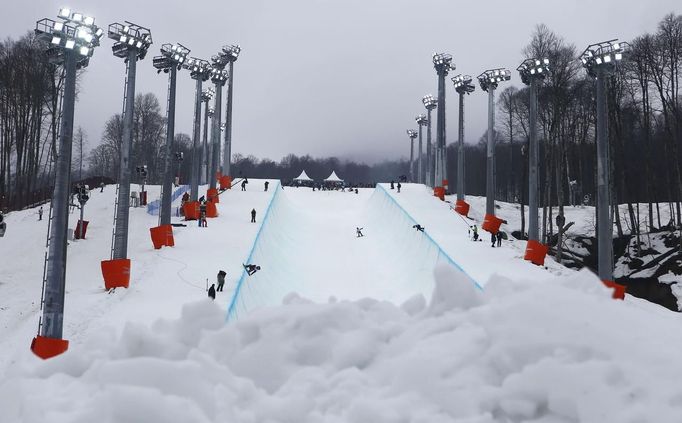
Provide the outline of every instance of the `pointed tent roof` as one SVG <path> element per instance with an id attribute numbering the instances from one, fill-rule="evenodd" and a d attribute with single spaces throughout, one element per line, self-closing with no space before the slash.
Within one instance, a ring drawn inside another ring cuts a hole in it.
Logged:
<path id="1" fill-rule="evenodd" d="M 330 182 L 343 182 L 343 180 L 338 177 L 335 172 L 333 170 L 329 177 L 325 179 L 325 181 Z"/>
<path id="2" fill-rule="evenodd" d="M 294 178 L 294 180 L 305 181 L 312 181 L 312 180 L 306 173 L 304 169 L 297 178 Z"/>

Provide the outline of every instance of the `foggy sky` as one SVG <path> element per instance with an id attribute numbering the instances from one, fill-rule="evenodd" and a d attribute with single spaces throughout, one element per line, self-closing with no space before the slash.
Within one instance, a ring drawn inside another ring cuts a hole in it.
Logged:
<path id="1" fill-rule="evenodd" d="M 425 111 L 420 101 L 424 94 L 436 94 L 436 75 L 430 59 L 433 52 L 451 53 L 457 69 L 446 79 L 448 144 L 457 140 L 457 113 L 456 94 L 449 77 L 462 72 L 476 77 L 483 70 L 496 67 L 516 68 L 523 58 L 520 51 L 529 41 L 535 25 L 542 22 L 581 50 L 591 43 L 616 38 L 628 40 L 645 32 L 654 32 L 660 19 L 669 12 L 680 13 L 674 0 L 637 1 L 611 0 L 538 1 L 532 0 L 466 2 L 455 0 L 328 0 L 158 1 L 136 0 L 97 1 L 73 0 L 68 1 L 30 0 L 4 4 L 5 17 L 0 36 L 17 38 L 35 27 L 35 21 L 44 17 L 55 18 L 59 8 L 66 6 L 96 18 L 96 24 L 106 29 L 109 23 L 127 20 L 150 28 L 154 42 L 147 57 L 138 64 L 136 93 L 155 92 L 165 114 L 167 74 L 157 74 L 151 63 L 163 43 L 179 42 L 191 49 L 191 56 L 208 59 L 226 44 L 240 44 L 243 50 L 235 66 L 233 126 L 233 152 L 278 160 L 288 153 L 355 158 L 369 162 L 408 156 L 409 143 L 405 130 L 417 127 L 413 117 Z M 111 53 L 112 40 L 105 38 L 96 50 L 83 79 L 76 109 L 75 127 L 82 126 L 89 137 L 89 149 L 99 144 L 104 123 L 112 114 L 121 112 L 125 64 Z M 185 69 L 178 73 L 176 132 L 192 133 L 194 82 Z M 466 99 L 466 142 L 477 142 L 487 127 L 487 95 L 478 89 Z M 517 73 L 513 71 L 511 84 L 522 86 Z"/>

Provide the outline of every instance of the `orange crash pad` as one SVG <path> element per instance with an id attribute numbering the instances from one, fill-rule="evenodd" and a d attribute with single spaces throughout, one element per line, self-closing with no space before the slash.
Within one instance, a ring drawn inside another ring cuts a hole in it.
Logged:
<path id="1" fill-rule="evenodd" d="M 535 264 L 539 266 L 543 266 L 545 258 L 550 247 L 535 240 L 529 240 L 526 249 L 524 257 L 525 260 L 528 260 Z"/>
<path id="2" fill-rule="evenodd" d="M 486 214 L 482 225 L 482 229 L 491 233 L 496 234 L 499 232 L 500 227 L 503 222 L 503 220 L 494 215 Z"/>
<path id="3" fill-rule="evenodd" d="M 150 228 L 151 237 L 155 249 L 159 249 L 164 246 L 174 246 L 174 240 L 172 226 L 168 224 L 169 225 L 163 225 L 156 227 Z"/>
<path id="4" fill-rule="evenodd" d="M 64 339 L 52 338 L 40 336 L 33 337 L 31 344 L 31 350 L 34 354 L 43 359 L 47 359 L 61 354 L 68 350 L 69 341 Z"/>
<path id="5" fill-rule="evenodd" d="M 120 287 L 127 288 L 129 287 L 131 263 L 130 259 L 114 259 L 112 260 L 106 260 L 101 262 L 101 268 L 105 284 L 105 288 L 107 291 L 111 289 Z"/>
<path id="6" fill-rule="evenodd" d="M 466 201 L 462 200 L 457 200 L 456 202 L 455 211 L 461 215 L 467 217 L 470 209 L 470 206 Z"/>

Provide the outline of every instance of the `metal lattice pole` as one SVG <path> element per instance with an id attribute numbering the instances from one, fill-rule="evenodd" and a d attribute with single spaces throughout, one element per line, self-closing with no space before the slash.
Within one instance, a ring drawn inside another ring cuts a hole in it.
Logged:
<path id="1" fill-rule="evenodd" d="M 445 80 L 446 72 L 440 71 L 438 74 L 438 89 L 437 122 L 436 137 L 437 135 L 436 146 L 436 161 L 435 182 L 435 186 L 442 186 L 445 178 L 444 160 L 445 136 Z"/>
<path id="2" fill-rule="evenodd" d="M 608 115 L 606 101 L 606 74 L 602 68 L 598 68 L 596 81 L 597 87 L 597 132 L 597 196 L 598 254 L 598 271 L 600 279 L 604 281 L 613 281 L 613 226 L 610 205 L 609 167 L 608 136 Z"/>
<path id="3" fill-rule="evenodd" d="M 136 67 L 138 51 L 135 49 L 129 49 L 127 59 L 126 90 L 123 117 L 123 127 L 122 140 L 120 152 L 119 187 L 118 191 L 114 237 L 114 242 L 112 254 L 112 259 L 122 259 L 127 258 L 128 232 L 129 227 L 130 185 L 132 162 L 130 159 L 130 154 L 132 147 L 133 124 L 136 75 Z"/>
<path id="4" fill-rule="evenodd" d="M 61 339 L 63 335 L 63 323 L 67 251 L 68 213 L 69 205 L 71 162 L 76 81 L 76 51 L 64 50 L 64 65 L 65 73 L 59 153 L 55 167 L 55 182 L 52 203 L 53 212 L 50 230 L 50 244 L 48 250 L 48 258 L 41 332 L 41 336 L 51 338 Z"/>
<path id="5" fill-rule="evenodd" d="M 457 187 L 457 200 L 465 201 L 465 160 L 464 137 L 464 92 L 459 92 L 459 111 L 458 118 L 459 122 L 458 145 L 458 164 Z"/>
<path id="6" fill-rule="evenodd" d="M 433 167 L 434 159 L 431 132 L 432 125 L 431 124 L 432 108 L 427 108 L 427 143 L 426 176 L 426 182 L 428 186 L 433 187 L 434 185 L 434 171 Z"/>
<path id="7" fill-rule="evenodd" d="M 495 214 L 495 143 L 494 130 L 495 104 L 494 97 L 495 89 L 491 86 L 488 90 L 488 123 L 487 146 L 486 182 L 486 214 L 493 215 Z"/>
<path id="8" fill-rule="evenodd" d="M 225 136 L 222 173 L 224 175 L 229 176 L 231 171 L 231 157 L 232 113 L 233 82 L 234 66 L 234 61 L 229 61 L 229 72 L 227 84 L 227 98 L 225 120 Z"/>
<path id="9" fill-rule="evenodd" d="M 212 130 L 211 134 L 212 142 L 212 149 L 211 168 L 209 176 L 209 188 L 215 189 L 217 186 L 217 174 L 220 158 L 220 148 L 221 114 L 222 92 L 222 84 L 216 82 L 215 85 L 214 114 L 212 118 Z"/>
<path id="10" fill-rule="evenodd" d="M 197 201 L 198 197 L 198 189 L 199 181 L 201 178 L 201 172 L 202 150 L 200 142 L 201 118 L 202 92 L 202 78 L 196 78 L 195 99 L 195 107 L 193 125 L 193 148 L 191 176 L 190 197 L 190 201 Z"/>
<path id="11" fill-rule="evenodd" d="M 208 142 L 208 129 L 209 107 L 209 103 L 210 99 L 207 98 L 204 102 L 205 102 L 204 113 L 204 127 L 203 131 L 202 154 L 202 170 L 201 168 L 202 182 L 203 184 L 207 184 L 210 178 L 209 171 L 210 173 L 209 158 L 211 157 L 210 152 L 210 148 Z"/>
<path id="12" fill-rule="evenodd" d="M 174 176 L 173 171 L 172 149 L 174 134 L 175 108 L 177 66 L 172 66 L 169 70 L 169 83 L 167 113 L 167 120 L 166 143 L 164 149 L 164 155 L 165 169 L 163 183 L 161 203 L 161 207 L 159 215 L 159 225 L 167 225 L 171 223 L 171 218 L 172 188 Z"/>
<path id="13" fill-rule="evenodd" d="M 539 241 L 539 214 L 538 210 L 539 206 L 538 202 L 539 148 L 537 136 L 537 115 L 538 111 L 537 96 L 537 90 L 538 78 L 531 78 L 530 83 L 530 97 L 529 120 L 529 211 L 528 234 L 528 240 Z"/>

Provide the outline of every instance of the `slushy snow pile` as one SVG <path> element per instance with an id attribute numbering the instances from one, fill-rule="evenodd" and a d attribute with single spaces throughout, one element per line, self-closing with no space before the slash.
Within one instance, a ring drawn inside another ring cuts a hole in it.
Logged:
<path id="1" fill-rule="evenodd" d="M 542 281 L 510 280 L 496 275 L 481 292 L 466 277 L 450 268 L 437 267 L 433 296 L 429 301 L 420 294 L 399 305 L 368 299 L 314 303 L 291 293 L 280 306 L 259 308 L 241 319 L 225 324 L 225 310 L 208 300 L 185 305 L 180 320 L 160 320 L 151 326 L 129 323 L 121 333 L 103 330 L 63 355 L 44 362 L 27 353 L 7 369 L 0 381 L 0 422 L 283 422 L 462 422 L 471 423 L 500 422 L 638 422 L 675 423 L 682 421 L 681 359 L 680 316 L 635 299 L 616 302 L 594 276 L 585 271 Z"/>

